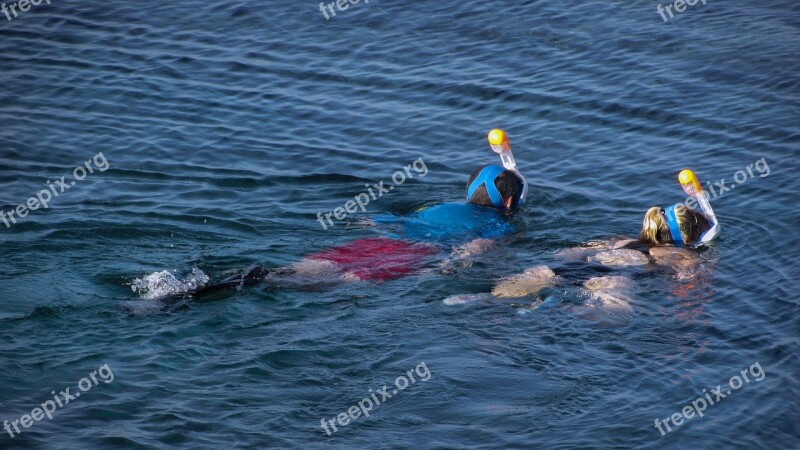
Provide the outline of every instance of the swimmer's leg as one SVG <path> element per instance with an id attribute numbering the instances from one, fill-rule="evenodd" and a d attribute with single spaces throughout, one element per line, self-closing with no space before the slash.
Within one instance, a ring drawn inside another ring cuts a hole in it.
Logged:
<path id="1" fill-rule="evenodd" d="M 231 290 L 239 290 L 246 286 L 252 286 L 265 281 L 273 286 L 278 285 L 289 287 L 309 288 L 328 287 L 346 281 L 358 280 L 358 278 L 342 272 L 337 265 L 329 261 L 304 258 L 288 266 L 270 269 L 266 268 L 260 264 L 253 264 L 240 273 L 226 278 L 218 282 L 206 285 L 186 294 L 162 300 L 166 305 L 172 305 L 183 299 L 189 298 L 198 302 L 209 301 L 207 297 L 211 294 L 222 291 Z"/>
<path id="2" fill-rule="evenodd" d="M 565 260 L 585 260 L 600 252 L 611 250 L 615 250 L 634 247 L 639 243 L 638 239 L 624 238 L 617 238 L 601 240 L 591 240 L 577 247 L 565 248 L 556 252 L 556 256 Z"/>
<path id="3" fill-rule="evenodd" d="M 226 290 L 240 289 L 245 286 L 253 285 L 263 280 L 270 271 L 259 264 L 253 264 L 240 273 L 226 278 L 218 282 L 200 285 L 186 291 L 182 288 L 171 294 L 145 301 L 126 302 L 121 309 L 133 314 L 146 314 L 156 312 L 171 311 L 186 305 L 191 301 L 203 302 L 221 299 L 210 294 Z"/>
<path id="4" fill-rule="evenodd" d="M 285 267 L 270 271 L 266 275 L 264 279 L 271 287 L 280 286 L 288 288 L 307 290 L 314 290 L 330 288 L 345 282 L 362 281 L 360 277 L 351 272 L 343 271 L 341 266 L 331 261 L 312 258 L 303 258 Z"/>

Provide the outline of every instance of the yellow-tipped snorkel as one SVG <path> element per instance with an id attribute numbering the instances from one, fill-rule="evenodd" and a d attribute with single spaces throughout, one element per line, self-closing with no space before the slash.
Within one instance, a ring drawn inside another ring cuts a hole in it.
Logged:
<path id="1" fill-rule="evenodd" d="M 678 179 L 683 189 L 686 194 L 694 197 L 695 196 L 703 191 L 699 181 L 692 170 L 686 169 L 679 173 Z"/>
<path id="2" fill-rule="evenodd" d="M 713 226 L 703 234 L 698 241 L 698 244 L 708 242 L 715 238 L 719 232 L 720 228 L 719 223 L 711 206 L 707 196 L 702 188 L 698 178 L 692 170 L 688 169 L 683 169 L 678 176 L 678 180 L 686 194 L 696 200 L 702 212 Z"/>
<path id="3" fill-rule="evenodd" d="M 494 129 L 489 132 L 488 137 L 489 144 L 493 151 L 499 154 L 504 168 L 515 172 L 519 177 L 523 184 L 523 191 L 520 197 L 518 204 L 523 205 L 527 195 L 528 185 L 525 177 L 521 174 L 517 168 L 516 162 L 512 153 L 510 143 L 507 135 L 502 129 Z"/>
<path id="4" fill-rule="evenodd" d="M 500 155 L 504 167 L 509 170 L 517 170 L 515 160 L 513 156 L 508 138 L 505 132 L 500 129 L 492 129 L 488 135 L 488 139 L 491 149 Z"/>

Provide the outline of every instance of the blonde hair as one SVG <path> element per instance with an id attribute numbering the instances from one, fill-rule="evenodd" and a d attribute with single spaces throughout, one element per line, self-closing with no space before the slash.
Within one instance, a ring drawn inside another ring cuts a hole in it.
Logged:
<path id="1" fill-rule="evenodd" d="M 645 215 L 640 236 L 640 241 L 652 245 L 672 244 L 673 240 L 663 208 L 659 207 L 650 207 Z M 710 224 L 703 214 L 682 205 L 675 206 L 675 214 L 684 243 L 691 245 L 697 242 L 701 235 L 710 228 Z"/>

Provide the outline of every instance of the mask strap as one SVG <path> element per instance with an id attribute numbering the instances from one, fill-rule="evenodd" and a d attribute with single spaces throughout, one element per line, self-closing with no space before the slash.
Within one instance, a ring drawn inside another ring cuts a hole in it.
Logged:
<path id="1" fill-rule="evenodd" d="M 664 209 L 667 222 L 674 244 L 678 245 L 682 245 L 683 243 L 682 235 L 680 229 L 675 212 L 674 206 L 670 206 Z"/>
<path id="2" fill-rule="evenodd" d="M 495 166 L 486 166 L 479 174 L 469 187 L 468 192 L 468 199 L 472 199 L 475 191 L 483 185 L 486 189 L 488 195 L 494 206 L 499 208 L 504 207 L 502 197 L 494 183 L 495 179 L 506 169 Z"/>

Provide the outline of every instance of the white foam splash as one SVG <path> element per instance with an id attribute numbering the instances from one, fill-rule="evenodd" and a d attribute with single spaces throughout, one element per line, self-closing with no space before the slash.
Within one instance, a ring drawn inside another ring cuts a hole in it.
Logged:
<path id="1" fill-rule="evenodd" d="M 156 272 L 134 280 L 131 285 L 132 290 L 139 295 L 140 298 L 146 300 L 154 300 L 164 298 L 170 296 L 184 294 L 195 290 L 209 282 L 210 278 L 201 270 L 197 268 L 193 268 L 191 273 L 182 280 L 177 279 L 171 272 L 167 271 Z"/>

